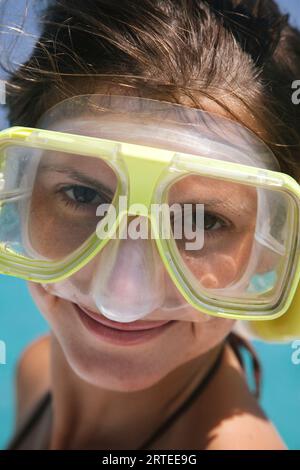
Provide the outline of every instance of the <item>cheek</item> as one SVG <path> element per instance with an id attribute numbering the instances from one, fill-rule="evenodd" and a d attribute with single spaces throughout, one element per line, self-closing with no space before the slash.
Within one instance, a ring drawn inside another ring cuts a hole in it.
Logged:
<path id="1" fill-rule="evenodd" d="M 35 303 L 42 314 L 48 321 L 50 316 L 51 311 L 53 311 L 55 307 L 56 299 L 55 297 L 48 294 L 44 288 L 40 285 L 29 281 L 27 283 L 28 289 Z"/>
<path id="2" fill-rule="evenodd" d="M 38 254 L 51 260 L 60 260 L 74 251 L 82 244 L 86 241 L 96 228 L 97 221 L 95 217 L 87 218 L 70 216 L 69 212 L 64 212 L 57 203 L 54 196 L 43 190 L 43 187 L 36 185 L 33 192 L 31 202 L 28 221 L 28 231 L 29 243 Z"/>
<path id="3" fill-rule="evenodd" d="M 193 351 L 196 355 L 205 353 L 219 344 L 223 341 L 230 332 L 234 326 L 235 320 L 214 317 L 212 316 L 204 316 L 208 319 L 204 322 L 194 322 L 192 325 L 193 334 L 192 332 L 193 340 L 192 344 L 194 345 Z"/>
<path id="4" fill-rule="evenodd" d="M 184 263 L 195 279 L 199 284 L 205 288 L 224 288 L 233 281 L 240 279 L 248 264 L 253 244 L 254 231 L 250 229 L 233 236 L 210 248 L 206 247 L 202 256 L 192 256 L 192 254 L 186 253 L 182 256 Z"/>

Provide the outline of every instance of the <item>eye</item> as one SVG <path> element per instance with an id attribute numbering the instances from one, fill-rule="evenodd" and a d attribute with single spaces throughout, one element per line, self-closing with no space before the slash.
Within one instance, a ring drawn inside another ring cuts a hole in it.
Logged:
<path id="1" fill-rule="evenodd" d="M 184 225 L 185 222 L 192 226 L 194 230 L 200 225 L 200 229 L 202 226 L 202 219 L 203 221 L 203 228 L 207 233 L 211 232 L 231 226 L 231 223 L 218 215 L 212 212 L 204 211 L 204 215 L 198 212 L 195 204 L 191 204 L 190 209 L 185 212 L 182 210 L 171 214 L 171 223 L 174 228 L 176 223 L 180 223 Z"/>
<path id="2" fill-rule="evenodd" d="M 224 221 L 217 216 L 211 213 L 207 213 L 207 211 L 204 216 L 204 230 L 210 231 L 211 230 L 216 230 L 226 225 Z"/>
<path id="3" fill-rule="evenodd" d="M 72 200 L 77 203 L 82 204 L 98 204 L 102 202 L 103 202 L 104 197 L 99 194 L 95 189 L 86 186 L 82 186 L 76 185 L 64 189 L 65 194 Z"/>
<path id="4" fill-rule="evenodd" d="M 89 186 L 79 185 L 64 185 L 56 191 L 64 204 L 68 207 L 73 209 L 84 210 L 92 209 L 93 210 L 101 204 L 111 204 L 113 197 L 109 190 L 105 191 L 95 189 Z"/>
<path id="5" fill-rule="evenodd" d="M 203 218 L 203 226 L 204 230 L 208 232 L 211 231 L 215 231 L 229 225 L 229 223 L 227 222 L 222 218 L 216 214 L 212 212 L 205 210 L 204 215 L 200 215 L 200 219 L 202 222 L 202 216 Z M 193 227 L 196 228 L 197 226 L 197 222 L 199 225 L 199 218 L 197 221 L 197 209 L 195 205 L 193 205 L 192 208 L 191 214 Z"/>

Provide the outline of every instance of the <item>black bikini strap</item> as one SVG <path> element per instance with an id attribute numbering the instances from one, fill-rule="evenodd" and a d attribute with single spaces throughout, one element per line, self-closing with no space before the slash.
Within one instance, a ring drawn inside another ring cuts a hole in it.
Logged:
<path id="1" fill-rule="evenodd" d="M 244 364 L 243 358 L 241 352 L 242 349 L 245 349 L 249 354 L 251 358 L 253 372 L 255 384 L 255 388 L 254 395 L 257 400 L 261 399 L 260 398 L 261 390 L 261 382 L 262 372 L 260 362 L 257 354 L 255 350 L 250 341 L 239 335 L 233 332 L 228 335 L 227 340 L 230 345 L 235 353 L 243 369 L 245 369 Z"/>
<path id="2" fill-rule="evenodd" d="M 182 403 L 180 407 L 175 410 L 144 443 L 136 450 L 142 450 L 146 449 L 159 437 L 168 430 L 171 426 L 177 419 L 181 415 L 190 407 L 195 400 L 204 390 L 215 375 L 221 364 L 224 350 L 225 343 L 224 343 L 213 365 L 209 370 L 205 376 L 193 391 L 186 401 Z"/>
<path id="3" fill-rule="evenodd" d="M 40 400 L 37 405 L 34 411 L 28 420 L 24 422 L 24 424 L 16 434 L 6 447 L 6 450 L 16 450 L 22 443 L 30 433 L 31 431 L 38 422 L 44 413 L 46 409 L 51 402 L 51 394 L 49 390 Z"/>

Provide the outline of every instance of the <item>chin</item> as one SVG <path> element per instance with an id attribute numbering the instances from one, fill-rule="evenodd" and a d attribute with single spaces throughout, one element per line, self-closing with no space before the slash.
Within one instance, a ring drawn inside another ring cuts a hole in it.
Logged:
<path id="1" fill-rule="evenodd" d="M 104 389 L 122 392 L 132 392 L 142 390 L 153 386 L 161 380 L 173 367 L 168 364 L 160 364 L 149 356 L 149 351 L 140 352 L 131 350 L 131 354 L 125 354 L 120 349 L 116 351 L 100 351 L 93 348 L 85 347 L 83 343 L 81 345 L 66 343 L 61 345 L 65 359 L 72 370 L 80 379 L 96 387 Z M 177 364 L 173 364 L 174 369 Z"/>

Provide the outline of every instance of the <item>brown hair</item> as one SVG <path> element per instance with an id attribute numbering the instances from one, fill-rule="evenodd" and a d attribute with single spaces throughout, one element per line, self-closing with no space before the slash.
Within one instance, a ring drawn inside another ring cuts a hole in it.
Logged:
<path id="1" fill-rule="evenodd" d="M 300 32 L 289 24 L 289 17 L 281 13 L 273 0 L 124 0 L 58 0 L 50 2 L 41 19 L 43 27 L 40 37 L 29 60 L 11 75 L 8 85 L 8 115 L 11 125 L 34 126 L 41 114 L 53 104 L 68 96 L 92 92 L 102 83 L 114 87 L 122 87 L 123 93 L 132 92 L 170 101 L 180 102 L 185 97 L 193 107 L 201 107 L 201 98 L 205 97 L 219 104 L 235 119 L 245 124 L 243 116 L 247 114 L 248 127 L 250 118 L 263 130 L 263 137 L 278 158 L 282 171 L 295 176 L 300 167 L 300 107 L 292 104 L 292 82 L 300 77 Z M 242 105 L 243 113 L 235 115 L 225 97 L 234 99 Z"/>

